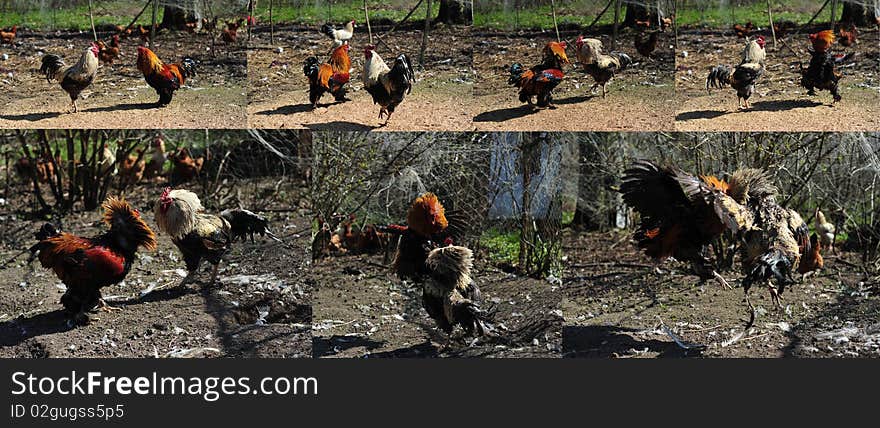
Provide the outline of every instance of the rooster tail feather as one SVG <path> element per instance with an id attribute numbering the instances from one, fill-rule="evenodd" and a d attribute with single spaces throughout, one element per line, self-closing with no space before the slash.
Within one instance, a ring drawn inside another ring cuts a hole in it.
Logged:
<path id="1" fill-rule="evenodd" d="M 731 69 L 727 66 L 723 65 L 719 65 L 711 69 L 711 70 L 707 77 L 706 84 L 706 88 L 709 92 L 710 87 L 719 88 L 723 88 L 727 83 L 728 85 L 731 75 Z"/>
<path id="2" fill-rule="evenodd" d="M 519 63 L 513 63 L 510 68 L 510 76 L 508 82 L 509 84 L 514 85 L 518 83 L 522 77 L 522 76 L 525 71 L 524 67 Z"/>
<path id="3" fill-rule="evenodd" d="M 407 93 L 411 93 L 411 84 L 414 80 L 414 75 L 409 58 L 404 54 L 398 55 L 393 64 L 391 70 L 392 75 L 397 75 L 401 77 L 401 81 L 399 83 L 407 87 Z"/>
<path id="4" fill-rule="evenodd" d="M 36 257 L 37 253 L 43 249 L 45 239 L 48 239 L 60 235 L 60 233 L 54 225 L 50 223 L 45 223 L 34 235 L 38 242 L 29 248 L 31 254 L 27 261 L 29 265 Z"/>
<path id="5" fill-rule="evenodd" d="M 190 57 L 184 57 L 180 64 L 180 69 L 183 70 L 183 76 L 186 78 L 197 75 L 197 69 L 198 61 Z"/>
<path id="6" fill-rule="evenodd" d="M 321 32 L 331 38 L 335 38 L 334 37 L 333 33 L 335 29 L 334 30 L 333 26 L 328 23 L 324 23 L 321 28 Z"/>
<path id="7" fill-rule="evenodd" d="M 790 274 L 792 263 L 780 250 L 773 250 L 760 256 L 742 282 L 745 291 L 748 291 L 752 284 L 773 278 L 779 286 L 779 294 L 784 290 L 785 286 L 794 282 Z"/>
<path id="8" fill-rule="evenodd" d="M 317 75 L 319 68 L 320 64 L 320 60 L 316 57 L 312 56 L 307 58 L 304 63 L 303 68 L 303 72 L 306 77 L 312 78 Z"/>
<path id="9" fill-rule="evenodd" d="M 63 59 L 57 55 L 51 54 L 47 54 L 42 57 L 41 64 L 39 71 L 45 75 L 47 82 L 51 83 L 52 80 L 57 74 L 65 65 Z"/>
<path id="10" fill-rule="evenodd" d="M 624 70 L 631 65 L 633 61 L 631 57 L 625 53 L 621 52 L 611 52 L 611 55 L 616 56 L 620 65 L 620 71 Z"/>
<path id="11" fill-rule="evenodd" d="M 248 237 L 253 240 L 254 235 L 269 236 L 277 241 L 281 241 L 269 230 L 267 219 L 248 210 L 242 209 L 229 209 L 224 211 L 219 215 L 230 223 L 232 239 L 234 240 L 240 237 Z"/>

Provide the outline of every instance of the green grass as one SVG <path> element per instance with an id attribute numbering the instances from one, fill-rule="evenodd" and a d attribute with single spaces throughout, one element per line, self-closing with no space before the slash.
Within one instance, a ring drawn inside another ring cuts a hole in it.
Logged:
<path id="1" fill-rule="evenodd" d="M 329 10 L 327 6 L 329 1 L 317 8 L 313 3 L 301 6 L 286 6 L 273 8 L 273 22 L 278 23 L 289 23 L 311 25 L 318 25 L 328 22 L 339 24 L 354 19 L 362 30 L 366 32 L 366 24 L 364 20 L 363 2 L 358 0 L 342 2 L 333 2 Z M 416 2 L 402 1 L 378 2 L 374 0 L 368 3 L 369 14 L 371 23 L 384 18 L 397 22 L 405 17 Z M 258 23 L 267 23 L 269 18 L 268 2 L 258 2 L 258 7 L 255 13 Z M 423 2 L 407 22 L 423 20 L 426 13 L 427 2 Z M 432 1 L 432 18 L 436 17 L 439 10 L 439 1 Z"/>
<path id="2" fill-rule="evenodd" d="M 710 6 L 702 10 L 693 6 L 681 8 L 677 11 L 677 24 L 682 26 L 693 25 L 701 25 L 711 27 L 725 27 L 737 23 L 742 24 L 751 20 L 757 26 L 764 27 L 768 26 L 767 8 L 766 2 L 756 2 L 751 4 L 734 7 L 722 8 L 715 6 Z M 817 12 L 822 2 L 816 4 L 802 5 L 795 2 L 783 5 L 775 1 L 772 5 L 773 18 L 774 22 L 787 21 L 804 24 Z M 830 22 L 831 14 L 831 9 L 829 4 L 813 22 Z M 842 14 L 842 7 L 838 9 L 838 14 Z"/>
<path id="3" fill-rule="evenodd" d="M 562 214 L 561 224 L 563 227 L 566 226 L 570 225 L 573 221 L 575 213 L 574 211 L 563 211 Z"/>
<path id="4" fill-rule="evenodd" d="M 496 10 L 476 11 L 474 15 L 474 27 L 499 30 L 522 29 L 554 29 L 551 7 L 547 5 L 520 10 L 518 15 L 513 11 Z M 569 24 L 574 24 L 586 26 L 592 22 L 601 9 L 591 12 L 568 10 L 564 8 L 557 8 L 557 21 L 558 25 Z M 613 12 L 609 10 L 605 13 L 596 25 L 613 25 Z M 621 7 L 621 21 L 625 13 L 625 7 Z"/>
<path id="5" fill-rule="evenodd" d="M 36 30 L 91 30 L 87 5 L 82 6 L 54 9 L 38 9 L 22 11 L 6 11 L 0 15 L 0 27 L 7 28 L 16 25 Z M 103 24 L 120 25 L 127 25 L 140 10 L 141 6 L 132 6 L 131 2 L 96 2 L 93 6 L 94 21 L 97 27 Z M 134 25 L 140 24 L 148 26 L 152 23 L 151 10 L 146 10 Z M 163 10 L 161 7 L 156 22 L 161 22 Z"/>
<path id="6" fill-rule="evenodd" d="M 488 250 L 489 259 L 494 263 L 507 263 L 514 265 L 517 263 L 519 254 L 520 236 L 520 231 L 514 231 L 506 232 L 496 228 L 491 228 L 483 232 L 480 238 L 480 245 Z"/>

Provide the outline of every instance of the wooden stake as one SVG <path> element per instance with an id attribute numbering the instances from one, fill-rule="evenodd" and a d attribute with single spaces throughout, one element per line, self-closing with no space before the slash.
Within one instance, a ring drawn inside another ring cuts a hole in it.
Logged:
<path id="1" fill-rule="evenodd" d="M 767 0 L 767 8 L 768 18 L 772 36 L 773 37 L 774 47 L 775 49 L 777 46 L 777 40 L 774 27 L 772 13 L 771 5 L 771 1 Z"/>
<path id="2" fill-rule="evenodd" d="M 273 0 L 269 0 L 269 12 L 270 34 L 270 44 L 274 45 L 274 32 L 273 11 Z"/>
<path id="3" fill-rule="evenodd" d="M 150 38 L 149 46 L 152 50 L 154 47 L 154 43 L 157 24 L 158 9 L 159 3 L 158 5 L 158 0 L 153 0 L 152 22 L 150 32 L 151 35 Z"/>
<path id="4" fill-rule="evenodd" d="M 373 39 L 369 17 L 367 4 L 367 0 L 363 0 L 363 6 L 366 24 L 367 26 L 369 39 L 369 43 L 372 47 L 373 43 Z"/>
<path id="5" fill-rule="evenodd" d="M 425 24 L 423 33 L 422 38 L 422 42 L 419 57 L 419 63 L 421 68 L 424 69 L 424 60 L 425 52 L 427 47 L 428 37 L 430 27 L 431 19 L 432 0 L 427 0 L 426 7 L 426 13 Z"/>
<path id="6" fill-rule="evenodd" d="M 97 41 L 96 29 L 95 28 L 92 9 L 92 1 L 90 0 L 88 2 L 88 6 L 90 22 L 91 28 L 93 32 L 93 35 L 94 41 Z"/>
<path id="7" fill-rule="evenodd" d="M 612 38 L 611 43 L 611 50 L 616 50 L 616 42 L 618 38 L 619 25 L 620 5 L 620 0 L 615 0 L 614 18 L 614 22 Z"/>
<path id="8" fill-rule="evenodd" d="M 557 18 L 555 7 L 555 1 L 551 0 L 551 8 L 554 26 L 556 34 L 557 40 L 557 42 L 561 42 L 560 34 L 558 29 Z"/>

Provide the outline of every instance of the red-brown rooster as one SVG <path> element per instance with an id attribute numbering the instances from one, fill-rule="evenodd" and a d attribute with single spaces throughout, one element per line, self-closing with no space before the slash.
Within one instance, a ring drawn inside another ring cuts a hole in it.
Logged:
<path id="1" fill-rule="evenodd" d="M 52 224 L 45 224 L 36 235 L 39 242 L 30 248 L 32 254 L 30 260 L 38 257 L 42 266 L 53 270 L 58 277 L 67 287 L 60 301 L 70 319 L 77 323 L 83 323 L 89 321 L 85 313 L 100 305 L 104 309 L 111 309 L 102 301 L 100 289 L 118 283 L 124 279 L 131 269 L 138 247 L 153 251 L 156 247 L 156 236 L 141 217 L 140 213 L 124 200 L 110 197 L 103 204 L 104 212 L 103 221 L 110 228 L 106 232 L 91 238 L 78 237 L 68 233 L 58 232 Z"/>
<path id="2" fill-rule="evenodd" d="M 530 106 L 535 106 L 531 100 L 536 96 L 537 108 L 556 108 L 552 104 L 552 91 L 564 80 L 563 64 L 571 64 L 565 52 L 566 42 L 548 42 L 542 52 L 542 62 L 528 69 L 518 62 L 511 65 L 508 83 L 520 89 L 519 94 L 519 100 L 526 103 Z"/>
<path id="3" fill-rule="evenodd" d="M 231 248 L 232 243 L 239 238 L 251 237 L 252 241 L 255 234 L 266 235 L 280 242 L 270 231 L 266 219 L 250 211 L 242 209 L 234 209 L 226 210 L 217 215 L 205 213 L 198 196 L 188 190 L 165 188 L 157 202 L 154 209 L 156 221 L 160 231 L 168 234 L 183 256 L 188 272 L 181 285 L 186 284 L 194 280 L 202 260 L 207 260 L 213 267 L 211 283 L 216 281 L 221 259 Z"/>
<path id="4" fill-rule="evenodd" d="M 364 88 L 370 93 L 375 104 L 380 104 L 379 120 L 386 115 L 385 125 L 390 120 L 390 116 L 404 99 L 405 95 L 411 93 L 414 75 L 408 56 L 404 54 L 398 55 L 390 68 L 375 51 L 375 47 L 368 45 L 364 51 L 366 62 L 363 73 Z"/>
<path id="5" fill-rule="evenodd" d="M 847 60 L 852 57 L 852 53 L 845 55 L 832 55 L 830 49 L 835 39 L 834 34 L 831 30 L 826 30 L 808 35 L 812 45 L 811 58 L 808 68 L 804 69 L 801 63 L 801 85 L 806 88 L 808 95 L 815 95 L 815 89 L 828 90 L 833 95 L 833 104 L 843 99 L 839 93 L 838 82 L 843 75 L 836 70 L 836 65 Z"/>
<path id="6" fill-rule="evenodd" d="M 69 94 L 71 100 L 72 112 L 77 112 L 77 100 L 81 92 L 93 82 L 96 75 L 99 63 L 98 57 L 99 49 L 97 44 L 91 43 L 89 47 L 82 53 L 77 63 L 70 67 L 65 68 L 65 63 L 59 56 L 52 54 L 47 54 L 42 57 L 41 64 L 39 71 L 45 75 L 47 82 L 51 83 L 52 80 L 59 82 L 63 90 Z"/>
<path id="7" fill-rule="evenodd" d="M 193 59 L 185 56 L 180 63 L 166 64 L 161 61 L 150 49 L 142 46 L 137 48 L 138 52 L 137 67 L 143 74 L 147 83 L 154 88 L 159 96 L 157 103 L 158 107 L 167 105 L 171 102 L 174 91 L 182 87 L 185 83 L 187 78 L 196 75 L 196 70 L 197 62 Z"/>
<path id="8" fill-rule="evenodd" d="M 325 92 L 329 92 L 337 102 L 345 101 L 345 85 L 350 81 L 351 62 L 348 53 L 351 45 L 343 44 L 334 49 L 327 63 L 321 63 L 317 57 L 310 57 L 306 59 L 303 69 L 303 73 L 309 79 L 309 99 L 313 108 L 317 107 L 318 101 Z"/>

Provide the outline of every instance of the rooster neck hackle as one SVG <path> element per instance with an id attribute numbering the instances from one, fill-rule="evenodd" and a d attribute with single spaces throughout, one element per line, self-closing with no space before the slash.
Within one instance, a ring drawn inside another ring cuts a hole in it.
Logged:
<path id="1" fill-rule="evenodd" d="M 110 228 L 111 232 L 120 232 L 117 228 L 121 226 L 126 228 L 125 232 L 131 237 L 136 245 L 152 251 L 156 249 L 157 243 L 155 234 L 149 226 L 143 220 L 138 210 L 134 209 L 130 204 L 123 199 L 113 197 L 109 197 L 102 205 L 105 211 L 103 216 L 103 220 Z"/>
<path id="2" fill-rule="evenodd" d="M 472 282 L 470 273 L 473 266 L 473 253 L 470 249 L 460 246 L 447 246 L 432 250 L 428 255 L 426 261 L 426 265 L 432 273 L 431 277 L 442 284 L 447 289 L 456 289 L 462 292 L 466 291 Z"/>
<path id="3" fill-rule="evenodd" d="M 169 234 L 172 239 L 180 239 L 193 231 L 197 223 L 197 215 L 204 210 L 198 196 L 194 193 L 184 189 L 170 190 L 166 188 L 159 200 L 157 202 L 154 209 L 156 221 L 160 231 Z"/>
<path id="4" fill-rule="evenodd" d="M 766 172 L 760 169 L 750 168 L 746 168 L 735 171 L 728 182 L 729 189 L 727 193 L 735 200 L 741 204 L 745 204 L 750 200 L 760 200 L 764 198 L 775 198 L 778 194 L 778 190 Z"/>
<path id="5" fill-rule="evenodd" d="M 143 74 L 156 73 L 161 72 L 164 64 L 151 50 L 145 47 L 138 47 L 138 52 L 137 67 Z"/>
<path id="6" fill-rule="evenodd" d="M 407 214 L 407 223 L 410 228 L 422 236 L 429 236 L 445 230 L 448 224 L 445 214 L 445 209 L 435 194 L 429 192 L 420 196 L 414 201 Z"/>

